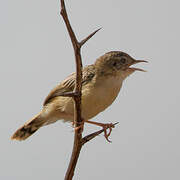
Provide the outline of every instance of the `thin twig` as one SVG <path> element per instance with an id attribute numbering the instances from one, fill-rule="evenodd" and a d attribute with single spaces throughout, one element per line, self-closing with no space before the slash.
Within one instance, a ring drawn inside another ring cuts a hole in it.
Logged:
<path id="1" fill-rule="evenodd" d="M 77 127 L 82 122 L 81 115 L 81 93 L 82 69 L 82 63 L 80 51 L 80 47 L 78 43 L 77 39 L 69 21 L 66 10 L 64 0 L 61 0 L 61 14 L 63 18 L 67 28 L 74 50 L 75 57 L 76 61 L 76 80 L 74 92 L 78 92 L 79 95 L 78 96 L 74 96 L 75 108 L 74 123 L 75 127 Z M 82 146 L 79 144 L 81 144 L 82 132 L 80 128 L 79 129 L 75 131 L 74 138 L 74 142 L 73 149 L 69 165 L 65 176 L 65 180 L 71 180 L 74 174 L 74 172 L 77 162 L 80 152 Z"/>
<path id="2" fill-rule="evenodd" d="M 97 30 L 82 41 L 80 43 L 78 42 L 74 32 L 69 21 L 65 5 L 64 0 L 60 0 L 61 2 L 61 10 L 60 12 L 63 18 L 67 28 L 74 50 L 75 57 L 76 61 L 76 80 L 74 92 L 76 92 L 76 95 L 72 93 L 66 94 L 67 96 L 71 96 L 74 98 L 75 106 L 74 105 L 75 110 L 74 119 L 74 124 L 76 128 L 82 124 L 81 111 L 81 102 L 82 76 L 82 62 L 81 55 L 80 51 L 83 44 L 93 36 L 98 30 Z M 74 142 L 73 149 L 70 162 L 65 176 L 65 180 L 71 180 L 74 174 L 74 172 L 77 162 L 82 146 L 81 140 L 82 138 L 82 132 L 81 128 L 78 128 L 78 130 L 75 130 L 74 138 Z"/>
<path id="3" fill-rule="evenodd" d="M 69 35 L 71 39 L 71 43 L 72 42 L 74 49 L 76 45 L 77 47 L 78 42 L 74 32 L 70 24 L 66 10 L 65 4 L 64 0 L 61 0 L 61 8 L 60 6 L 61 10 L 60 12 L 63 18 L 67 28 Z"/>
<path id="4" fill-rule="evenodd" d="M 87 37 L 84 39 L 79 43 L 81 47 L 83 45 L 93 36 L 100 30 L 102 29 L 100 28 L 98 29 L 92 33 Z"/>

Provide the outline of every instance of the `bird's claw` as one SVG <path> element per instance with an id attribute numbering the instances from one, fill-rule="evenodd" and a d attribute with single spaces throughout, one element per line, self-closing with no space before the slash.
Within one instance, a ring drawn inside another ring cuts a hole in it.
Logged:
<path id="1" fill-rule="evenodd" d="M 75 125 L 73 121 L 73 126 L 76 132 L 77 130 L 81 129 L 81 133 L 82 133 L 84 128 L 84 124 L 85 122 L 99 126 L 101 126 L 103 128 L 105 139 L 109 142 L 111 142 L 109 139 L 110 134 L 111 136 L 112 128 L 114 128 L 116 124 L 117 124 L 119 123 L 112 124 L 114 123 L 107 123 L 107 124 L 95 122 L 89 121 L 82 121 L 80 125 L 76 127 L 74 127 L 74 126 Z M 109 129 L 109 132 L 107 132 L 107 129 Z"/>
<path id="2" fill-rule="evenodd" d="M 112 128 L 116 127 L 113 125 L 115 124 L 110 123 L 108 124 L 104 124 L 103 128 L 104 132 L 104 135 L 106 139 L 109 143 L 113 142 L 108 139 L 112 131 Z M 107 129 L 109 129 L 109 133 L 107 133 Z"/>

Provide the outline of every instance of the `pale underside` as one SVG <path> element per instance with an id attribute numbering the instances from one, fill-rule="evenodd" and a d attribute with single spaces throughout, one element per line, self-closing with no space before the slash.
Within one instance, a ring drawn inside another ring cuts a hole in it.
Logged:
<path id="1" fill-rule="evenodd" d="M 83 70 L 82 89 L 82 118 L 85 120 L 91 119 L 99 113 L 105 110 L 109 106 L 110 106 L 117 96 L 121 88 L 123 79 L 119 76 L 104 76 L 98 79 L 95 75 L 95 69 L 93 65 L 87 67 Z M 70 121 L 72 122 L 74 118 L 74 103 L 72 98 L 68 97 L 58 96 L 63 92 L 69 92 L 74 89 L 75 81 L 75 74 L 72 74 L 59 85 L 51 91 L 45 101 L 43 109 L 40 116 L 46 119 L 45 125 L 56 122 L 58 120 Z"/>

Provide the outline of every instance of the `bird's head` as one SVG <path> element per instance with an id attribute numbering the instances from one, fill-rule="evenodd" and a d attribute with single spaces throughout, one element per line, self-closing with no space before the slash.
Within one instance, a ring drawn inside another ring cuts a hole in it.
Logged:
<path id="1" fill-rule="evenodd" d="M 119 51 L 112 51 L 105 54 L 96 60 L 95 65 L 96 68 L 99 74 L 100 73 L 102 75 L 118 75 L 122 77 L 124 79 L 131 74 L 136 71 L 141 71 L 145 72 L 145 70 L 138 68 L 132 67 L 130 66 L 141 62 L 148 62 L 144 60 L 137 60 L 133 58 L 129 55 L 126 53 Z"/>

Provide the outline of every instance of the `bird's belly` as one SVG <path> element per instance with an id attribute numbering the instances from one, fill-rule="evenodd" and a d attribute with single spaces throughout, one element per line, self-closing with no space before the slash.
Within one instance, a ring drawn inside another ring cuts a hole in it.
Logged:
<path id="1" fill-rule="evenodd" d="M 95 88 L 96 87 L 84 87 L 82 90 L 82 118 L 86 120 L 90 119 L 97 115 L 99 113 L 103 111 L 109 106 L 112 104 L 112 103 L 116 98 L 120 90 L 121 86 L 121 84 L 117 86 L 110 86 L 104 87 L 104 88 L 100 86 Z M 56 109 L 58 109 L 58 112 L 60 112 L 60 119 L 64 119 L 66 121 L 73 121 L 74 117 L 74 103 L 72 98 L 62 97 L 58 97 L 57 99 L 58 105 Z"/>
<path id="2" fill-rule="evenodd" d="M 88 88 L 83 90 L 82 93 L 82 117 L 87 120 L 88 119 L 90 119 L 97 115 L 99 113 L 103 111 L 109 106 L 111 105 L 116 98 L 119 92 L 120 88 L 121 87 L 116 87 L 112 88 L 110 87 L 106 89 L 98 88 L 89 90 Z"/>

